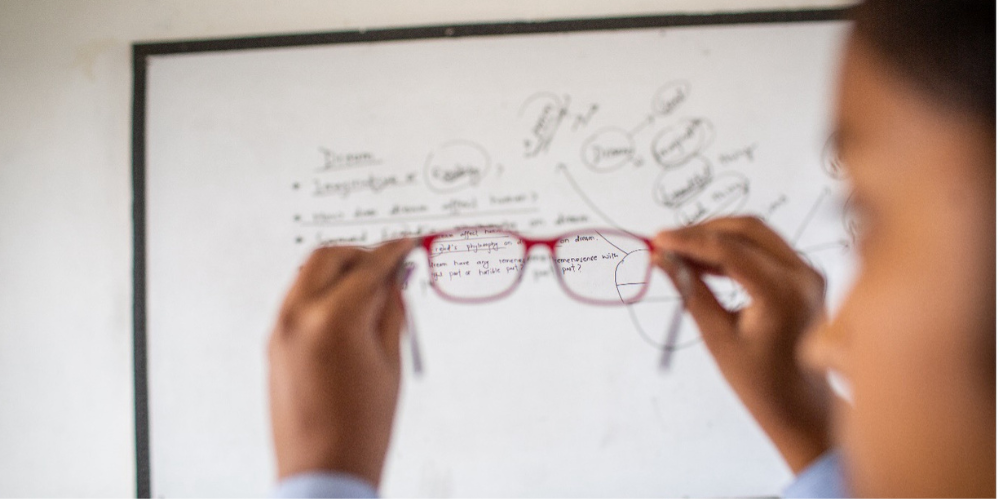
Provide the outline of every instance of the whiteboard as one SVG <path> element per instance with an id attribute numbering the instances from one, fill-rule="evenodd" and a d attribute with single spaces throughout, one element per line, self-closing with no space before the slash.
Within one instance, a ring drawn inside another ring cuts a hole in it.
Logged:
<path id="1" fill-rule="evenodd" d="M 508 30 L 503 36 L 480 36 L 471 28 L 422 28 L 355 34 L 328 44 L 307 38 L 194 49 L 177 44 L 152 50 L 137 62 L 139 139 L 137 300 L 144 309 L 137 334 L 138 437 L 153 496 L 266 496 L 275 478 L 267 410 L 265 342 L 285 290 L 311 249 L 328 244 L 372 245 L 387 239 L 477 224 L 497 225 L 545 238 L 580 227 L 618 227 L 643 234 L 730 214 L 755 214 L 767 220 L 828 277 L 831 304 L 843 295 L 852 275 L 850 223 L 843 217 L 843 191 L 836 162 L 827 152 L 833 84 L 846 25 L 842 22 L 724 22 L 726 17 L 707 16 L 686 26 L 668 26 L 671 18 L 620 20 L 600 26 Z M 597 307 L 577 303 L 561 292 L 546 253 L 533 252 L 517 292 L 495 303 L 472 305 L 449 303 L 430 290 L 425 255 L 418 250 L 409 258 L 416 268 L 405 295 L 421 347 L 424 372 L 415 376 L 407 345 L 400 405 L 381 490 L 384 496 L 768 496 L 778 494 L 791 477 L 781 458 L 725 383 L 686 315 L 668 372 L 659 368 L 666 332 L 678 303 L 677 293 L 660 274 L 654 275 L 646 301 L 631 306 Z M 731 307 L 746 299 L 731 282 L 711 284 Z M 482 33 L 504 33 L 502 24 Z"/>

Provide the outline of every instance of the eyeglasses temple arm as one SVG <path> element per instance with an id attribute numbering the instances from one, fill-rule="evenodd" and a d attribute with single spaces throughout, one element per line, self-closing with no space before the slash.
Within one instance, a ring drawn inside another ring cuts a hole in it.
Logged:
<path id="1" fill-rule="evenodd" d="M 420 376 L 423 372 L 423 366 L 416 326 L 409 311 L 404 309 L 405 320 L 410 353 L 412 358 L 413 368 L 415 375 Z M 405 289 L 414 267 L 404 264 L 399 275 L 399 283 Z"/>
<path id="2" fill-rule="evenodd" d="M 423 364 L 416 326 L 411 316 L 408 311 L 406 314 L 407 334 L 409 341 L 409 348 L 412 359 L 413 370 L 415 375 L 419 377 L 423 374 Z"/>

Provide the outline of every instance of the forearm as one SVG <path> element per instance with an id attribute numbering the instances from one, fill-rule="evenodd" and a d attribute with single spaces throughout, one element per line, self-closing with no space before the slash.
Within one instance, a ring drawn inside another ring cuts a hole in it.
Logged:
<path id="1" fill-rule="evenodd" d="M 757 422 L 774 444 L 794 473 L 800 472 L 831 447 L 829 414 L 828 407 L 828 392 L 823 386 L 804 378 L 794 382 L 778 384 L 732 384 L 738 395 Z"/>

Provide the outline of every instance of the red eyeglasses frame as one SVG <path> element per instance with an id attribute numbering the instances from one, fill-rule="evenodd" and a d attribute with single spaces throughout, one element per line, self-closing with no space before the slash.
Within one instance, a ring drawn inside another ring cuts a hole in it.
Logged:
<path id="1" fill-rule="evenodd" d="M 502 299 L 513 293 L 522 280 L 531 249 L 537 245 L 548 247 L 552 263 L 556 270 L 555 274 L 561 287 L 565 293 L 575 300 L 592 305 L 611 306 L 632 304 L 638 302 L 647 292 L 653 267 L 651 262 L 647 265 L 642 288 L 633 300 L 627 301 L 623 300 L 619 291 L 619 301 L 605 301 L 584 297 L 574 292 L 565 282 L 556 259 L 556 246 L 561 239 L 588 233 L 595 233 L 604 238 L 604 234 L 611 234 L 628 237 L 644 243 L 648 252 L 652 253 L 652 244 L 649 239 L 623 230 L 603 228 L 588 228 L 567 232 L 550 239 L 537 239 L 527 238 L 514 231 L 487 226 L 469 226 L 430 234 L 421 238 L 421 245 L 427 253 L 428 269 L 432 271 L 432 245 L 437 239 L 470 230 L 490 230 L 494 234 L 511 236 L 523 242 L 524 248 L 522 259 L 523 263 L 514 282 L 504 291 L 493 296 L 472 298 L 455 297 L 442 290 L 433 278 L 429 281 L 432 287 L 442 298 L 459 303 L 483 303 Z M 640 250 L 626 251 L 626 257 L 631 254 Z"/>

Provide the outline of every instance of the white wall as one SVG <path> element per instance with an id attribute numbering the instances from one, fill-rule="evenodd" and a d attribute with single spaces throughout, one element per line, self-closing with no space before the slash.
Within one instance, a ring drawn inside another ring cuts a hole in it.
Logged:
<path id="1" fill-rule="evenodd" d="M 131 47 L 132 42 L 394 26 L 693 12 L 841 6 L 849 0 L 510 0 L 502 2 L 482 0 L 358 0 L 354 1 L 282 0 L 65 1 L 43 0 L 0 0 L 0 497 L 45 496 L 134 496 L 134 463 L 131 337 L 131 192 L 130 163 Z"/>

